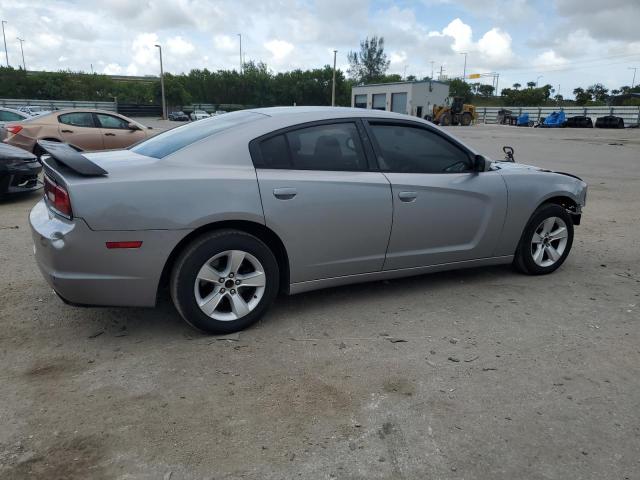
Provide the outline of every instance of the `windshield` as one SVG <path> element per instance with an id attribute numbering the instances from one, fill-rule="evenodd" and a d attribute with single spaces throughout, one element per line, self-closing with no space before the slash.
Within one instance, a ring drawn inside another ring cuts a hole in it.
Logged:
<path id="1" fill-rule="evenodd" d="M 175 128 L 162 133 L 132 147 L 132 151 L 139 154 L 160 159 L 165 157 L 185 147 L 214 134 L 242 124 L 257 120 L 266 116 L 258 113 L 246 111 L 239 111 L 222 116 L 211 117 L 192 123 Z"/>

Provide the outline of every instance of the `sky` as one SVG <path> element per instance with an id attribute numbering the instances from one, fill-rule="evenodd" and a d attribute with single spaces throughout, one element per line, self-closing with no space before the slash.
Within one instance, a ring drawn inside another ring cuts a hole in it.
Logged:
<path id="1" fill-rule="evenodd" d="M 259 0 L 85 0 L 24 0 L 20 2 L 0 2 L 0 19 L 6 20 L 5 31 L 10 65 L 17 67 L 22 62 L 18 37 L 24 38 L 25 62 L 28 70 L 69 70 L 128 75 L 158 75 L 159 69 L 157 43 L 162 45 L 165 71 L 174 73 L 187 72 L 193 68 L 232 69 L 239 67 L 239 32 L 242 36 L 244 59 L 265 62 L 273 72 L 322 67 L 333 62 L 333 50 L 337 50 L 337 68 L 348 69 L 347 52 L 359 49 L 359 42 L 367 36 L 383 36 L 390 65 L 388 73 L 422 76 L 438 75 L 441 67 L 445 76 L 456 77 L 463 74 L 466 51 L 466 73 L 499 73 L 499 88 L 538 80 L 539 84 L 551 84 L 556 92 L 570 98 L 573 89 L 600 82 L 610 89 L 632 84 L 633 71 L 629 67 L 638 67 L 636 84 L 640 82 L 640 0 Z M 0 49 L 0 62 L 5 63 L 4 52 Z M 487 77 L 481 82 L 492 84 L 492 77 Z"/>

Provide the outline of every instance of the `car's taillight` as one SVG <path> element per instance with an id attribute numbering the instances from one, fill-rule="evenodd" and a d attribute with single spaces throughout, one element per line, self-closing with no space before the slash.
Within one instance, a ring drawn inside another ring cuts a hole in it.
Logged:
<path id="1" fill-rule="evenodd" d="M 15 135 L 16 134 L 18 134 L 23 128 L 23 126 L 19 125 L 9 125 L 5 127 L 7 131 Z"/>
<path id="2" fill-rule="evenodd" d="M 69 219 L 72 219 L 72 210 L 69 196 L 67 191 L 64 187 L 57 184 L 46 175 L 44 175 L 44 194 L 50 208 L 59 214 Z"/>

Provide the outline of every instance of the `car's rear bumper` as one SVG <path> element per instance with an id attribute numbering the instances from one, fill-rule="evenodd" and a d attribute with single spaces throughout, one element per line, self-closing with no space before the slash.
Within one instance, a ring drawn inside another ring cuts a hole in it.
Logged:
<path id="1" fill-rule="evenodd" d="M 72 304 L 92 306 L 155 306 L 159 280 L 169 254 L 186 233 L 182 231 L 151 230 L 145 231 L 92 231 L 80 217 L 70 221 L 51 213 L 42 199 L 31 211 L 30 218 L 35 255 L 38 266 L 46 280 L 64 301 Z M 142 247 L 135 249 L 106 249 L 106 241 L 142 241 Z"/>

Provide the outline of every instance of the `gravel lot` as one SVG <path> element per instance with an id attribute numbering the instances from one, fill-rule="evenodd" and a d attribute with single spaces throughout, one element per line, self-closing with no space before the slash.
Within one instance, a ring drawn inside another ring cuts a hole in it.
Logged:
<path id="1" fill-rule="evenodd" d="M 48 289 L 33 260 L 27 215 L 39 194 L 0 203 L 0 362 L 0 477 L 4 479 L 132 479 L 286 479 L 640 479 L 640 130 L 546 130 L 482 125 L 452 130 L 465 141 L 498 159 L 504 143 L 516 147 L 516 160 L 580 175 L 590 184 L 588 204 L 569 259 L 557 273 L 544 277 L 524 277 L 503 266 L 338 288 L 282 298 L 262 322 L 230 341 L 200 335 L 181 322 L 168 300 L 153 309 L 85 309 L 66 306 Z"/>

